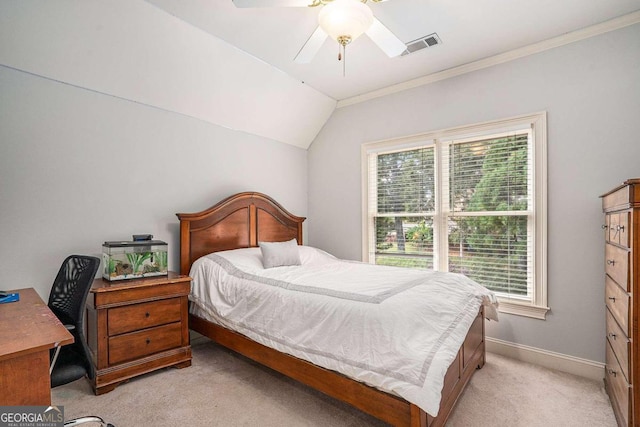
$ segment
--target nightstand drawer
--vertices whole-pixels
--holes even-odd
[[[173,298],[164,300],[109,309],[108,314],[108,335],[112,336],[170,323],[176,322],[181,320],[181,302],[179,298]]]
[[[109,364],[113,365],[140,358],[155,353],[177,347],[182,346],[182,326],[179,322],[131,333],[120,335],[115,337],[109,338]]]

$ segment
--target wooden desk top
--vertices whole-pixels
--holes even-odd
[[[35,352],[53,348],[59,345],[66,345],[74,342],[74,338],[43,301],[32,287],[7,292],[19,292],[20,300],[15,302],[0,304],[0,361]]]

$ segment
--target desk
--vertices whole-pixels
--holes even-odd
[[[11,290],[20,294],[20,300],[16,302],[0,304],[0,405],[33,406],[51,405],[51,393],[49,367],[50,359],[49,350],[59,345],[71,344],[75,340],[72,336],[38,295],[33,288]]]

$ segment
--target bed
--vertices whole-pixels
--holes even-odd
[[[394,386],[385,391],[368,372],[363,373],[347,370],[348,377],[324,359],[297,354],[295,344],[292,350],[285,346],[239,327],[240,323],[209,315],[200,308],[202,297],[192,289],[202,287],[203,275],[199,270],[203,265],[219,269],[209,274],[216,277],[222,275],[235,276],[238,270],[227,261],[237,255],[259,257],[259,242],[287,242],[295,239],[299,245],[303,245],[302,224],[305,219],[291,214],[269,196],[254,192],[234,194],[202,212],[177,214],[180,221],[180,274],[196,276],[192,288],[191,305],[189,323],[191,329],[228,348],[322,392],[349,404],[392,425],[434,427],[444,425],[456,402],[475,370],[481,368],[485,361],[484,321],[486,307],[492,312],[494,307],[484,304],[475,305],[474,312],[463,314],[468,319],[460,338],[461,343],[448,357],[453,360],[442,371],[440,400],[435,409],[424,410],[429,404],[419,405],[399,396]],[[315,249],[300,246],[300,253],[311,259],[332,262],[331,256]],[[354,269],[358,276],[364,266],[354,263],[346,265],[346,269]],[[246,276],[257,277],[240,271],[239,277],[246,281]],[[353,304],[340,298],[336,298],[341,304]],[[315,302],[320,297],[313,293],[310,297]],[[234,270],[235,274],[227,274],[225,268]],[[355,304],[363,305],[361,297]],[[284,292],[272,285],[276,292]]]

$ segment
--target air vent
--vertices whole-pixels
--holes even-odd
[[[422,37],[416,40],[410,42],[406,44],[407,49],[400,55],[404,56],[410,54],[428,47],[432,47],[443,43],[436,33],[432,33],[432,34]]]

